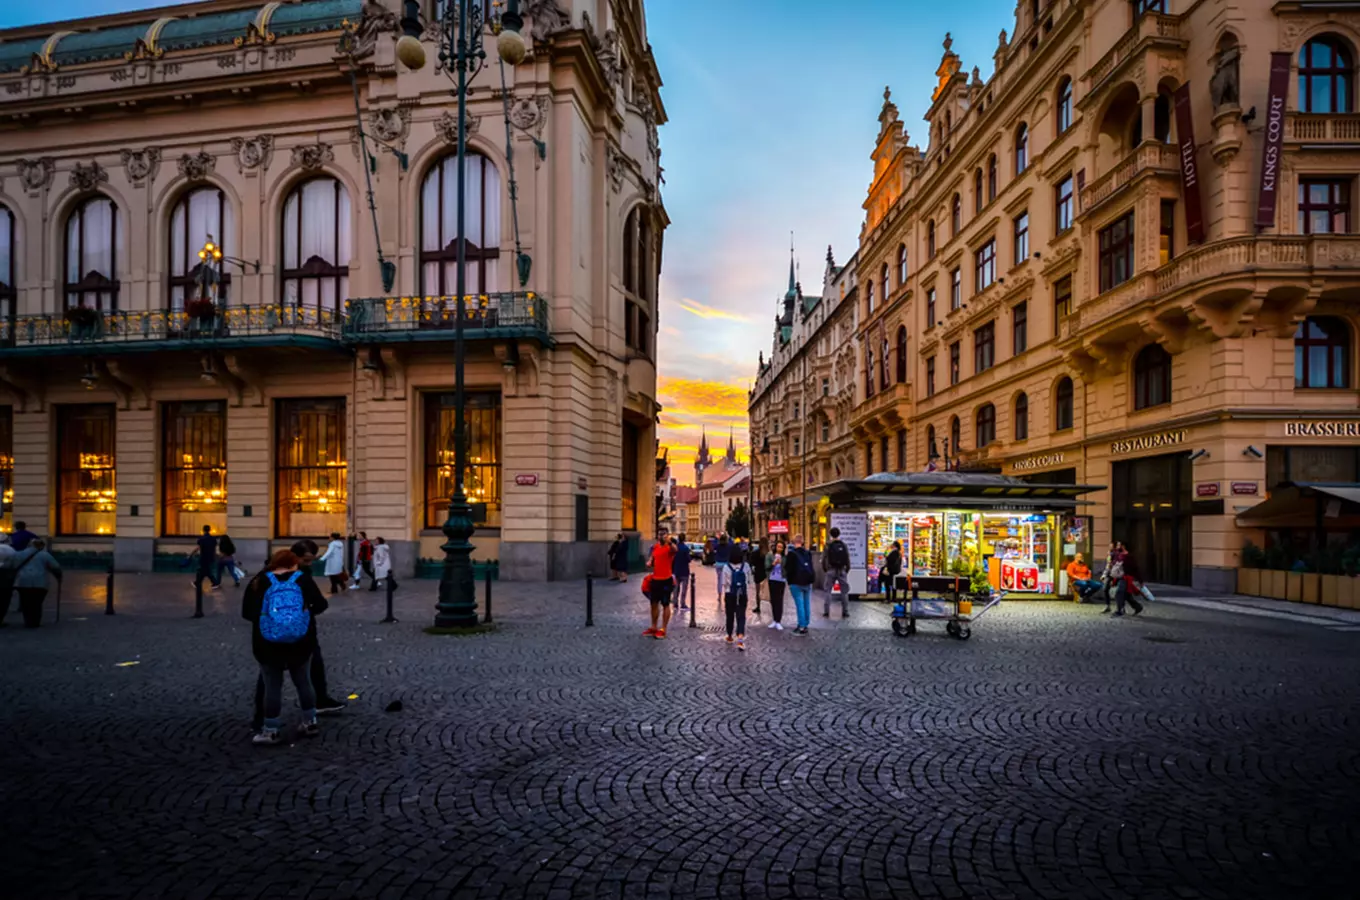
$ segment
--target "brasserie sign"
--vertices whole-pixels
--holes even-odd
[[[1360,422],[1354,421],[1294,421],[1285,423],[1285,434],[1289,437],[1355,437],[1360,438]]]
[[[1157,433],[1136,438],[1114,441],[1111,445],[1111,452],[1115,455],[1159,448],[1184,443],[1187,438],[1187,431],[1183,429],[1172,431]]]

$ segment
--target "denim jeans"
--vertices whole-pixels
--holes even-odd
[[[746,617],[748,597],[745,592],[727,594],[725,602],[726,633],[729,638],[735,634],[744,636],[746,631]]]
[[[264,684],[264,726],[269,729],[278,730],[281,713],[283,680],[285,672],[290,676],[296,690],[304,721],[314,721],[316,713],[316,698],[308,676],[309,660],[303,660],[286,667],[260,664],[261,677]]]
[[[797,626],[804,629],[808,628],[810,624],[810,597],[811,587],[807,585],[791,585],[787,587],[793,598],[796,612]]]
[[[687,608],[688,604],[688,593],[690,581],[690,575],[677,575],[675,578],[675,595],[678,601],[679,608]]]

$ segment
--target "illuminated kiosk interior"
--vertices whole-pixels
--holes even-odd
[[[1032,483],[1001,475],[939,472],[902,474],[880,473],[865,479],[832,482],[815,489],[830,502],[829,525],[840,528],[852,556],[851,588],[854,593],[877,593],[878,574],[894,541],[902,542],[904,575],[962,575],[981,570],[993,587],[1004,589],[1021,598],[1070,594],[1064,567],[1077,551],[1091,559],[1091,518],[1078,513],[1080,495],[1104,489],[1098,486]]]

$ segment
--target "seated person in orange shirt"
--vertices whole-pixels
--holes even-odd
[[[1097,590],[1101,587],[1100,582],[1091,579],[1091,570],[1084,562],[1083,553],[1077,553],[1071,562],[1067,565],[1066,570],[1069,580],[1078,594],[1079,599],[1084,601],[1090,592]]]

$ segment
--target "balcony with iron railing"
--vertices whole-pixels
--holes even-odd
[[[1174,176],[1179,173],[1177,151],[1174,146],[1154,141],[1146,141],[1118,162],[1110,169],[1085,186],[1080,192],[1080,209],[1083,216],[1115,197],[1145,174],[1156,174]]]
[[[458,320],[457,297],[436,297],[365,298],[350,300],[344,328],[344,340],[355,343],[404,341],[451,340]],[[506,292],[471,296],[464,298],[463,329],[465,338],[472,340],[483,338],[528,338],[550,343],[547,301],[536,292]]]

